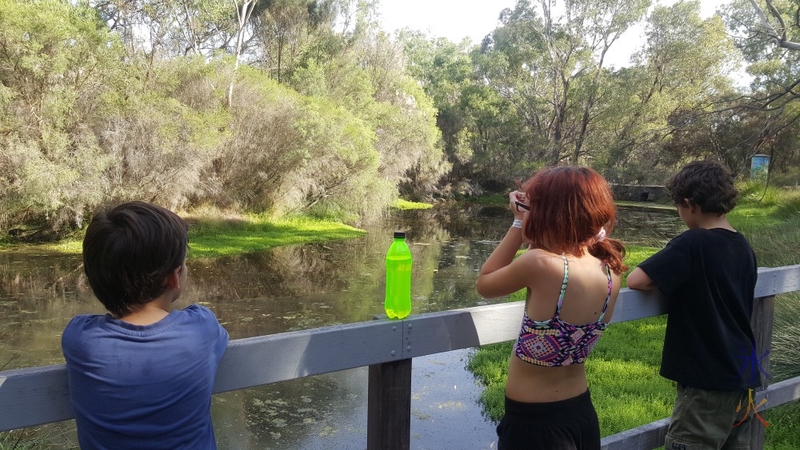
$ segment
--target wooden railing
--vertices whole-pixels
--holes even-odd
[[[214,389],[218,393],[369,365],[367,444],[369,449],[407,449],[410,445],[411,364],[414,357],[508,341],[516,339],[524,302],[514,302],[416,315],[400,321],[380,320],[255,337],[231,341],[220,365]],[[73,418],[64,364],[0,372],[0,432]],[[771,345],[774,295],[800,290],[800,265],[759,269],[753,320],[758,355],[764,355]],[[623,289],[614,310],[613,323],[666,314],[666,301],[657,293]],[[650,449],[662,446],[669,419],[665,419],[603,438],[603,449]],[[800,376],[767,386],[767,379],[762,379],[765,387],[757,392],[755,405],[767,398],[767,403],[758,407],[760,411],[800,398]],[[752,449],[762,449],[764,430],[757,421]],[[769,357],[760,361],[763,369],[769,371]]]

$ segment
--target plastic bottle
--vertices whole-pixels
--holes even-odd
[[[386,255],[386,284],[384,308],[387,315],[390,319],[403,319],[411,313],[411,288],[412,256],[409,248],[405,241],[405,232],[395,231],[393,241]]]

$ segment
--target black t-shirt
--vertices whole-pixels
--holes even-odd
[[[756,258],[748,242],[740,233],[720,228],[708,229],[691,229],[676,237],[661,250],[639,266],[652,280],[669,301],[667,326],[660,375],[693,388],[708,390],[732,391],[760,386],[760,367],[757,360],[761,355],[755,355],[755,339],[750,325],[757,274]]]

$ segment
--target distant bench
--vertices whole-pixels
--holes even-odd
[[[416,315],[400,321],[379,320],[232,340],[220,364],[214,388],[215,393],[247,388],[336,371],[369,366],[367,444],[370,450],[408,449],[410,445],[411,358],[516,339],[524,302],[506,303]],[[73,418],[64,364],[0,372],[0,431],[34,426]],[[758,355],[768,354],[761,362],[762,369],[769,371],[768,351],[771,345],[775,295],[800,290],[800,265],[759,269],[756,297],[752,320]],[[667,312],[667,302],[656,292],[643,292],[623,289],[616,303],[612,322],[621,322],[661,315]],[[669,419],[664,419],[603,438],[602,443],[605,450],[648,450],[662,446]],[[762,411],[800,398],[800,376],[768,386],[768,380],[762,375],[763,388],[756,393],[755,405],[767,398],[767,403],[757,408]],[[763,449],[764,427],[756,420],[751,449]]]

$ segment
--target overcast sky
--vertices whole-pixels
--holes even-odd
[[[470,38],[474,45],[478,43],[497,26],[499,13],[505,8],[513,8],[517,0],[381,0],[380,8],[382,28],[389,32],[406,27],[427,32],[431,35],[445,37],[455,42],[459,42],[465,37]],[[629,30],[612,48],[609,63],[615,66],[625,65],[630,54],[635,51],[641,41],[642,28]],[[711,16],[718,5],[725,3],[729,0],[701,0],[702,16]],[[661,4],[673,4],[675,0],[660,0]]]

